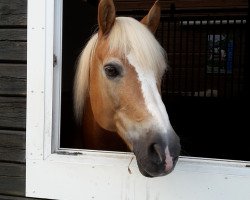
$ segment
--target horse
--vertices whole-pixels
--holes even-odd
[[[138,166],[141,174],[147,177],[154,177],[163,176],[170,173],[174,168],[179,156],[181,147],[179,138],[172,127],[164,104],[161,98],[161,80],[167,68],[167,58],[166,53],[154,36],[160,21],[160,14],[161,10],[158,1],[156,1],[145,17],[140,21],[130,17],[116,17],[116,13],[114,4],[112,0],[100,0],[98,7],[98,30],[90,39],[80,55],[76,71],[74,83],[74,109],[77,121],[81,123],[84,128],[84,134],[85,148],[94,149],[103,149],[108,150],[113,147],[127,148],[135,154]]]

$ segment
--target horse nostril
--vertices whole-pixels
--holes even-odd
[[[157,144],[152,144],[150,148],[151,149],[151,153],[152,153],[154,158],[157,158],[152,160],[157,164],[161,164],[160,163],[164,162],[165,158],[165,154],[162,147],[158,144],[156,143]]]

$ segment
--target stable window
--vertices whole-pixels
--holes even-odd
[[[61,138],[63,114],[67,111],[60,109],[67,99],[67,86],[63,85],[68,78],[63,76],[68,72],[62,67],[67,65],[67,50],[63,50],[63,20],[68,20],[63,13],[63,1],[39,0],[28,0],[28,38],[27,109],[26,176],[26,196],[33,197],[56,199],[166,199],[237,199],[241,194],[240,199],[249,199],[250,195],[248,186],[250,178],[249,162],[192,157],[181,157],[173,173],[164,177],[151,179],[143,177],[139,171],[132,153],[83,150],[68,148],[66,142]],[[73,131],[69,129],[63,131],[68,132]]]

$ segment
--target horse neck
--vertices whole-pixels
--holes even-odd
[[[126,145],[117,133],[108,131],[99,126],[94,117],[93,112],[91,107],[90,98],[88,97],[85,104],[83,116],[83,140],[84,148],[98,150],[109,150],[113,151],[115,150],[124,151],[128,151],[128,149]]]

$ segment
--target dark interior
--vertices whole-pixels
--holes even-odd
[[[74,148],[78,148],[82,147],[80,136],[83,130],[76,124],[73,111],[73,94],[72,92],[74,76],[75,71],[78,57],[91,35],[94,33],[97,27],[97,1],[86,2],[81,0],[68,1],[64,0],[63,3],[63,35],[62,68],[62,93],[61,124],[61,147]]]
[[[221,23],[208,26],[197,25],[197,26],[188,26],[198,18],[165,16],[167,17],[162,19],[162,23],[157,33],[157,37],[166,50],[168,54],[170,68],[163,81],[163,99],[165,104],[172,124],[176,132],[181,137],[182,151],[182,155],[203,157],[233,159],[234,160],[250,160],[250,147],[248,138],[249,130],[249,84],[248,57],[248,46],[246,23],[242,20],[240,24],[234,25],[230,24],[224,25],[222,18],[218,18]],[[63,13],[63,50],[62,97],[61,120],[61,147],[74,148],[79,148],[82,142],[76,139],[83,130],[76,125],[73,113],[72,94],[73,80],[77,58],[85,44],[97,27],[97,1],[86,2],[81,0],[69,1],[64,0]],[[208,35],[216,35],[221,39],[223,34],[227,38],[226,41],[227,61],[222,66],[226,69],[216,68],[214,60],[216,56],[214,50],[212,50],[212,65],[208,57]],[[233,54],[229,63],[229,44],[233,43]],[[209,20],[206,18],[199,18],[198,21],[204,21]],[[189,20],[188,25],[183,25],[185,20]],[[221,57],[216,63],[222,64]],[[212,42],[212,48],[215,49],[215,42]],[[212,68],[205,68],[211,64]]]

